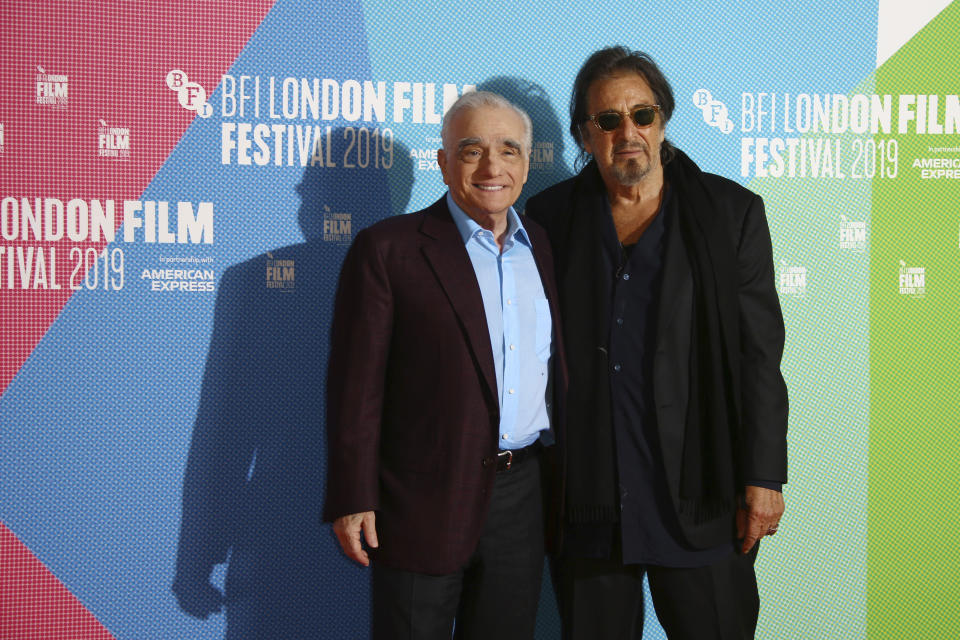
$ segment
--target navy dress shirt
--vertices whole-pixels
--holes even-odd
[[[621,505],[620,535],[623,564],[645,564],[673,567],[691,567],[708,565],[735,551],[735,542],[708,549],[692,549],[685,543],[670,498],[661,456],[657,421],[653,396],[653,358],[656,346],[657,314],[661,292],[662,272],[667,234],[680,231],[673,228],[676,214],[668,187],[660,209],[635,245],[623,247],[618,240],[608,203],[603,232],[604,251],[614,280],[608,345],[609,349],[611,404]]]

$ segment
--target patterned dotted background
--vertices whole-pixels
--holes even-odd
[[[673,83],[678,106],[667,135],[706,169],[737,179],[764,196],[778,267],[805,267],[806,291],[781,297],[788,335],[783,369],[791,394],[791,478],[781,533],[764,541],[759,560],[762,606],[759,638],[860,638],[867,631],[867,446],[889,452],[876,472],[889,492],[871,496],[871,557],[892,557],[902,532],[896,471],[902,439],[871,431],[871,411],[900,416],[904,403],[880,404],[923,367],[943,366],[948,350],[919,349],[924,358],[905,371],[893,355],[877,361],[870,331],[903,329],[897,305],[919,303],[936,310],[915,320],[924,324],[956,317],[954,298],[942,297],[949,252],[929,253],[926,247],[876,263],[877,238],[894,246],[901,234],[902,178],[882,185],[855,179],[771,179],[739,177],[741,137],[788,134],[741,131],[739,98],[743,92],[868,94],[905,92],[903,78],[915,76],[919,91],[950,93],[935,82],[952,76],[946,68],[913,75],[930,57],[950,61],[957,18],[930,27],[910,58],[891,59],[889,80],[874,75],[876,8],[807,5],[787,8],[775,3],[578,3],[553,6],[523,2],[490,2],[479,12],[449,2],[415,7],[386,2],[281,2],[101,5],[83,2],[3,9],[11,37],[4,40],[0,195],[214,202],[215,244],[179,246],[124,244],[127,280],[123,291],[23,292],[0,288],[4,338],[0,369],[5,390],[0,398],[0,517],[5,525],[3,559],[28,549],[118,638],[222,638],[223,617],[197,622],[181,612],[170,592],[179,531],[182,482],[212,334],[215,294],[151,292],[139,272],[171,257],[208,258],[218,281],[231,264],[254,273],[272,250],[319,238],[318,265],[298,264],[296,292],[317,280],[314,323],[324,327],[345,242],[322,240],[324,214],[349,213],[353,232],[386,214],[422,208],[443,192],[438,171],[407,156],[437,148],[438,125],[388,121],[396,163],[390,171],[221,164],[221,125],[226,122],[280,123],[267,116],[223,117],[217,82],[223,72],[260,78],[263,93],[269,78],[309,77],[479,86],[503,93],[530,111],[539,147],[553,153],[533,170],[523,198],[572,173],[575,149],[566,129],[569,86],[584,57],[601,46],[619,42],[653,53]],[[327,581],[321,638],[364,637],[366,575],[342,559],[329,537],[315,540]],[[870,291],[896,282],[897,258],[926,265],[931,292],[922,300],[898,300],[876,309]],[[955,187],[919,185],[909,203],[925,202],[924,233],[956,242],[956,221],[940,214],[956,200]],[[202,120],[179,106],[162,78],[177,67],[209,91],[214,116]],[[131,129],[131,159],[119,162],[96,157],[98,120]],[[37,106],[33,96],[36,66],[69,77],[69,99],[65,107]],[[736,126],[729,136],[705,124],[691,97],[702,87],[725,103]],[[283,308],[279,323],[299,318],[254,278],[240,288],[255,309]],[[839,248],[840,217],[867,224],[866,251]],[[322,379],[304,368],[296,387],[317,397],[302,406],[322,416]],[[557,638],[555,606],[545,592],[537,638]],[[238,403],[240,414],[283,405],[283,399],[251,392]],[[949,459],[916,454],[917,466],[939,461],[940,475],[909,474],[933,485],[944,484]],[[245,364],[251,378],[290,375],[268,359]],[[340,155],[348,121],[289,123],[331,125]],[[881,588],[877,606],[897,611],[895,592]],[[836,137],[849,164],[856,143],[851,135]],[[648,599],[647,636],[662,638]],[[944,385],[939,394],[941,421],[953,389]],[[949,431],[930,431],[927,441],[950,443]],[[951,345],[953,325],[945,324],[938,344]],[[882,581],[896,573],[892,562],[880,565]],[[932,540],[922,551],[932,558],[943,545]],[[313,472],[323,478],[322,454]]]

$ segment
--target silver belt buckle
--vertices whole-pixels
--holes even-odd
[[[498,461],[501,456],[506,456],[507,460],[505,467],[506,470],[509,470],[511,468],[513,456],[513,450],[506,450],[498,453]]]

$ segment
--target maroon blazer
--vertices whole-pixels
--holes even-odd
[[[345,515],[374,509],[380,548],[374,552],[373,559],[390,567],[430,574],[446,574],[460,570],[474,550],[486,517],[496,470],[481,461],[498,453],[499,407],[493,357],[480,289],[468,253],[443,197],[425,210],[385,219],[358,233],[343,265],[335,305],[327,387],[328,473],[324,517],[328,522]],[[534,221],[524,220],[554,321],[554,389],[565,387],[553,260],[546,233]]]

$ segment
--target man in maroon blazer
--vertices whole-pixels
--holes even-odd
[[[428,209],[382,221],[358,233],[341,272],[334,315],[328,386],[328,476],[325,512],[346,554],[364,566],[373,561],[374,638],[450,638],[455,625],[457,638],[532,639],[544,558],[540,451],[551,438],[552,389],[563,384],[552,371],[563,371],[552,339],[559,335],[551,251],[542,228],[521,219],[512,207],[527,177],[532,136],[530,118],[496,93],[474,92],[462,96],[445,114],[438,162],[449,191]]]

